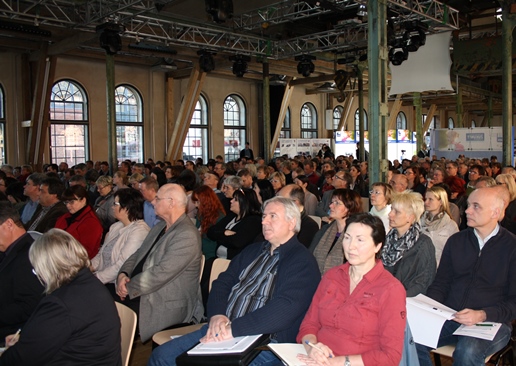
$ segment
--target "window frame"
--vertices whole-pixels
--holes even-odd
[[[355,131],[359,131],[359,109],[361,108],[357,108],[354,115],[354,119],[355,125],[354,123]],[[364,131],[368,131],[368,116],[367,112],[364,107],[363,111],[364,117]]]
[[[49,111],[49,136],[50,156],[52,163],[58,164],[63,161],[67,162],[69,167],[89,160],[90,149],[89,142],[89,97],[84,87],[77,81],[70,79],[61,79],[55,81],[52,86],[50,98]],[[64,145],[57,145],[60,135],[57,134],[57,129],[62,127],[65,135],[68,128],[73,129],[80,127],[83,131],[83,145],[77,144],[67,144],[66,139],[71,136],[64,136]],[[81,105],[81,118],[77,119],[56,119],[56,104],[63,104],[63,115],[67,116],[66,105],[70,103],[73,107],[72,116],[76,115],[76,106]],[[84,158],[75,154],[68,155],[68,151],[79,151],[82,146],[84,153]],[[60,88],[57,92],[55,88],[63,83],[68,83],[67,88]],[[58,92],[62,94],[70,93],[70,96],[60,96],[60,99],[54,99]],[[57,150],[61,148],[64,149],[64,156],[57,156]],[[80,95],[82,100],[73,100],[75,95]],[[69,93],[71,84],[76,90]]]
[[[340,123],[340,119],[342,118],[342,114],[344,113],[344,107],[340,105],[337,105],[333,110],[333,130],[336,131],[337,131]]]
[[[399,130],[408,130],[408,123],[406,115],[403,111],[401,111],[397,114],[396,121],[396,129]]]
[[[5,102],[5,94],[4,89],[2,84],[0,84],[0,165],[7,164],[6,139],[6,123]]]
[[[291,138],[292,134],[291,127],[291,116],[290,107],[287,107],[286,115],[285,116],[280,133],[279,138]]]
[[[305,139],[309,139],[318,138],[318,117],[317,110],[313,104],[309,102],[307,102],[302,105],[300,112],[300,120],[301,134],[301,138]],[[309,111],[309,114],[305,113],[305,111]],[[310,119],[310,122],[305,120]],[[310,125],[310,127],[305,127]]]
[[[195,158],[199,157],[203,158],[203,162],[207,162],[209,157],[209,137],[210,135],[208,115],[209,117],[209,109],[207,99],[201,94],[196,104],[187,135],[183,145],[183,160],[195,160]],[[193,141],[197,139],[197,137],[200,137],[200,143],[198,148],[195,144],[187,145],[189,140]],[[201,155],[197,154],[193,155],[192,149],[197,149],[201,148]],[[199,119],[200,123],[193,123]],[[196,133],[200,131],[200,136]]]
[[[120,84],[115,87],[115,116],[116,134],[117,156],[118,163],[128,159],[142,163],[144,162],[145,149],[144,142],[144,105],[143,98],[139,90],[131,84]],[[140,142],[136,151],[141,150],[139,157],[136,160],[132,157],[126,155],[122,157],[119,153],[119,145],[123,146],[121,142],[122,136],[122,126],[125,132],[125,127],[135,127],[138,132],[135,136],[140,135]],[[131,109],[136,109],[136,113],[128,114],[124,114],[118,109],[123,105],[120,101],[120,96],[124,96],[128,100],[133,97],[136,101],[134,104],[137,107]],[[119,88],[124,88],[132,94],[128,97],[128,93],[118,93]],[[128,120],[119,119],[120,115],[129,116]],[[132,115],[134,120],[136,121],[130,121]],[[128,135],[126,131],[125,135],[126,139]],[[130,108],[133,104],[129,104]],[[133,139],[136,141],[137,137]]]
[[[224,154],[226,163],[240,158],[240,151],[244,149],[247,135],[247,118],[246,111],[247,109],[243,98],[236,94],[230,94],[224,99],[223,108],[224,142]],[[238,110],[235,112],[226,108],[229,104],[230,99],[234,101],[234,103],[231,107],[237,106]],[[233,118],[229,119],[228,117],[231,112]],[[228,121],[237,122],[237,124],[233,123],[227,123]],[[235,142],[239,143],[235,146]],[[236,115],[239,118],[235,118]]]

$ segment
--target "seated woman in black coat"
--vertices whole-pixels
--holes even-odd
[[[0,366],[49,365],[121,366],[121,351],[120,322],[115,305],[108,291],[89,269],[90,263],[86,249],[68,233],[59,229],[52,229],[34,242],[29,251],[29,258],[35,272],[45,288],[46,297],[43,298],[21,330],[21,334],[16,336],[12,335],[6,337],[6,344],[9,348],[0,356]]]
[[[261,233],[261,208],[255,191],[251,189],[242,188],[234,192],[230,205],[230,213],[223,219],[209,229],[207,233],[208,238],[217,242],[218,246],[217,251],[217,257],[231,259],[235,256],[248,245],[253,243],[258,234]]]

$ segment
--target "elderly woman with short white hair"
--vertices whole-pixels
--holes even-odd
[[[421,194],[409,191],[403,193],[395,194],[392,199],[391,210],[388,216],[391,229],[386,238],[386,242],[381,255],[384,267],[400,281],[406,289],[407,297],[412,297],[424,292],[432,282],[436,271],[436,263],[435,250],[431,240],[427,235],[423,234],[419,221],[424,211],[424,204]]]

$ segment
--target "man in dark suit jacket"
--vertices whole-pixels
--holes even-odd
[[[30,231],[36,231],[44,233],[55,227],[57,219],[68,212],[66,206],[59,200],[65,188],[63,183],[57,178],[48,178],[43,180],[40,186],[40,197],[38,206],[30,221],[25,224],[25,228]]]
[[[3,344],[6,336],[15,333],[28,319],[42,297],[44,289],[38,279],[32,272],[32,266],[28,257],[29,248],[34,240],[30,235],[26,233],[17,210],[8,202],[0,202],[0,344]]]

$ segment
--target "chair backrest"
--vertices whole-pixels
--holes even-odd
[[[35,240],[36,240],[43,235],[43,234],[37,231],[27,231],[28,234]]]
[[[201,257],[201,264],[200,277],[199,277],[201,281],[202,277],[205,263],[205,257],[204,253]]]
[[[122,366],[128,366],[133,344],[137,321],[137,316],[135,312],[128,307],[115,301],[121,324],[121,342],[122,362]]]
[[[228,267],[230,263],[230,260],[226,259],[218,258],[216,258],[213,263],[211,271],[210,276],[209,290],[211,291],[211,287],[214,280],[218,278],[219,274],[225,271]]]
[[[365,212],[369,212],[370,208],[370,201],[368,197],[361,197],[362,205],[362,211]]]
[[[311,217],[318,225],[320,230],[322,222],[322,221],[321,217],[312,215],[309,215],[310,219]]]

